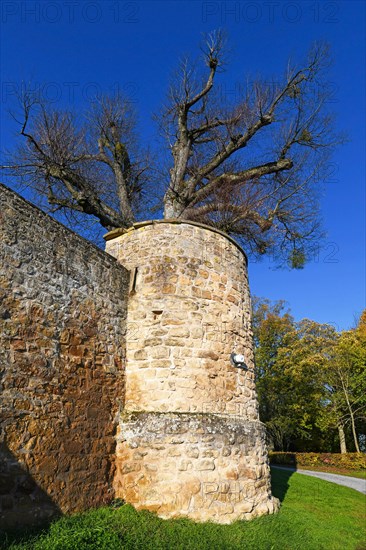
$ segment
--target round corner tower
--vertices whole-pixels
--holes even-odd
[[[259,420],[255,386],[250,302],[246,257],[241,248],[227,235],[202,224],[177,220],[161,220],[136,224],[130,230],[116,230],[106,235],[106,250],[131,272],[126,341],[126,392],[124,409],[120,416],[117,439],[115,494],[140,509],[155,511],[164,518],[185,516],[197,521],[231,522],[240,519],[248,519],[278,510],[278,501],[272,497],[264,427]],[[232,354],[244,355],[244,368],[237,368],[230,359]]]

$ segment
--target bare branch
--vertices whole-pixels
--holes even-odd
[[[27,184],[38,195],[46,198],[53,211],[83,213],[97,219],[106,228],[131,225],[138,215],[146,217],[147,199],[159,209],[164,202],[164,216],[202,221],[228,232],[241,240],[246,248],[256,253],[276,250],[287,257],[309,251],[321,234],[317,208],[317,195],[322,172],[332,149],[341,139],[333,132],[331,119],[326,106],[327,93],[322,74],[327,65],[327,49],[321,45],[315,45],[303,65],[287,67],[282,77],[266,81],[257,78],[251,83],[239,87],[236,100],[230,101],[224,97],[217,83],[225,64],[226,40],[221,30],[205,36],[202,58],[197,66],[187,59],[182,62],[177,80],[170,88],[169,102],[158,122],[167,139],[167,159],[161,149],[156,154],[160,163],[156,178],[152,178],[151,157],[139,144],[136,135],[136,116],[131,102],[121,96],[103,97],[94,101],[88,113],[78,117],[66,111],[58,111],[27,92],[22,99],[22,117],[13,117],[20,126],[22,145],[4,164],[3,170]]]

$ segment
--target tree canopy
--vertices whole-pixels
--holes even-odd
[[[47,200],[50,211],[77,215],[73,221],[76,231],[83,216],[89,216],[107,230],[119,227],[127,227],[142,217],[151,216],[146,203],[153,201],[155,210],[163,211],[164,218],[177,218],[202,222],[216,227],[239,239],[249,252],[257,254],[276,253],[295,267],[302,267],[310,250],[320,237],[321,232],[317,202],[322,171],[332,149],[338,142],[327,107],[326,69],[329,63],[328,49],[323,45],[315,45],[302,64],[288,64],[283,74],[244,82],[235,101],[223,101],[219,85],[220,75],[226,67],[227,49],[224,33],[217,31],[207,36],[202,47],[202,57],[198,63],[186,58],[182,61],[170,87],[166,104],[157,118],[159,127],[164,135],[169,160],[166,164],[161,154],[148,155],[148,147],[140,144],[136,131],[136,115],[130,101],[120,95],[96,98],[85,113],[72,113],[48,104],[36,94],[25,92],[21,98],[21,114],[14,117],[19,124],[21,141],[18,149],[9,153],[3,167],[10,174],[32,188],[37,196]]]
[[[366,356],[365,311],[357,327],[353,330],[337,332],[332,325],[318,323],[307,318],[297,323],[285,308],[285,303],[281,301],[274,303],[256,298],[254,302],[253,321],[257,384],[261,420],[265,422],[272,445],[278,450],[336,450],[338,445],[342,453],[350,449],[357,451],[366,448]]]

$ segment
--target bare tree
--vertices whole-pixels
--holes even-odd
[[[18,121],[21,126],[20,133],[25,139],[16,152],[10,154],[9,164],[3,167],[27,183],[40,197],[46,197],[52,213],[62,210],[78,212],[95,216],[102,226],[110,230],[117,227],[127,227],[133,223],[138,210],[143,188],[149,173],[148,154],[138,149],[135,134],[135,118],[131,103],[120,96],[102,98],[93,102],[89,112],[85,114],[84,120],[78,121],[75,115],[69,112],[53,110],[36,94],[24,93],[21,99],[22,115]]]
[[[324,107],[328,98],[326,86],[320,79],[328,60],[327,47],[320,45],[313,47],[303,67],[288,67],[285,76],[278,82],[263,82],[259,80],[245,87],[234,105],[228,106],[215,90],[215,78],[223,64],[225,43],[221,32],[209,36],[204,53],[208,76],[202,83],[189,62],[183,63],[180,78],[170,93],[170,104],[165,114],[165,130],[171,145],[173,159],[168,190],[165,196],[165,216],[197,220],[213,225],[244,240],[246,246],[261,253],[277,248],[290,255],[294,264],[300,266],[308,243],[319,237],[319,222],[316,197],[320,178],[331,148],[339,139],[332,133],[331,120]]]
[[[222,32],[214,32],[207,37],[203,49],[203,66],[201,72],[188,59],[182,62],[178,75],[170,90],[168,103],[160,119],[171,155],[170,167],[161,172],[165,184],[164,217],[199,221],[216,227],[242,240],[247,249],[260,254],[276,251],[290,259],[294,267],[301,267],[309,250],[320,234],[317,196],[321,174],[333,146],[340,140],[333,134],[331,120],[326,108],[328,95],[322,77],[328,58],[327,48],[315,45],[302,67],[288,66],[285,75],[277,81],[266,82],[256,79],[254,83],[242,87],[235,102],[224,101],[216,80],[225,63],[225,40]],[[15,175],[22,176],[57,209],[71,209],[95,216],[106,229],[129,226],[134,222],[143,191],[152,177],[145,157],[138,148],[134,134],[134,119],[129,104],[119,97],[102,100],[95,103],[86,123],[80,124],[69,114],[47,109],[43,103],[37,104],[27,95],[23,100],[21,133],[27,142],[18,153],[18,162],[9,162],[8,169]]]

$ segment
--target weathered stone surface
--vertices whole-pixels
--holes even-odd
[[[4,187],[0,185],[0,392],[0,493],[7,497],[0,497],[0,522],[3,527],[37,522],[55,513],[80,510],[100,505],[113,497],[112,480],[114,473],[115,433],[115,415],[124,398],[125,326],[128,272],[111,257],[76,235]]]
[[[210,520],[224,524],[240,518],[247,519],[277,510],[277,501],[271,497],[269,472],[263,427],[259,421],[254,379],[250,305],[245,256],[239,247],[224,235],[194,223],[165,223],[141,224],[107,242],[107,250],[131,272],[130,283],[127,270],[110,257],[71,232],[4,187],[0,186],[1,217],[0,278],[0,382],[1,386],[0,463],[0,526],[33,524],[58,513],[81,510],[107,502],[115,493],[140,508],[147,508],[164,517],[188,516],[198,521]],[[233,351],[244,354],[249,371],[241,371],[231,366],[228,358]]]
[[[184,223],[154,223],[134,228],[115,238],[107,241],[105,249],[129,269],[137,269],[128,309],[126,401],[129,410],[200,412],[236,415],[247,420],[259,420],[253,370],[254,365],[251,323],[251,308],[245,255],[241,249],[225,236],[203,227]],[[231,367],[229,356],[234,351],[244,354],[249,370],[245,371]],[[145,369],[156,369],[156,375],[149,375]],[[166,376],[157,375],[160,370],[167,372]]]
[[[225,236],[199,224],[155,222],[139,225],[107,241],[106,249],[133,273],[127,320],[126,357],[126,400],[118,431],[115,489],[116,494],[137,507],[154,511],[164,518],[186,516],[198,521],[230,522],[276,511],[279,502],[271,496],[270,478],[263,426],[259,421],[257,400],[255,388],[250,299],[245,255],[235,243]],[[244,354],[247,371],[234,368],[229,359],[232,352]]]
[[[197,521],[213,521],[219,523],[229,523],[238,519],[250,519],[264,513],[272,513],[278,509],[278,501],[271,496],[270,475],[266,452],[264,426],[258,421],[246,421],[226,415],[192,413],[124,412],[120,418],[115,483],[116,494],[130,502],[137,508],[148,509],[165,518],[187,516]],[[227,438],[231,436],[230,456],[227,452]],[[194,448],[189,440],[192,435],[197,439]],[[177,432],[181,437],[177,441]]]

